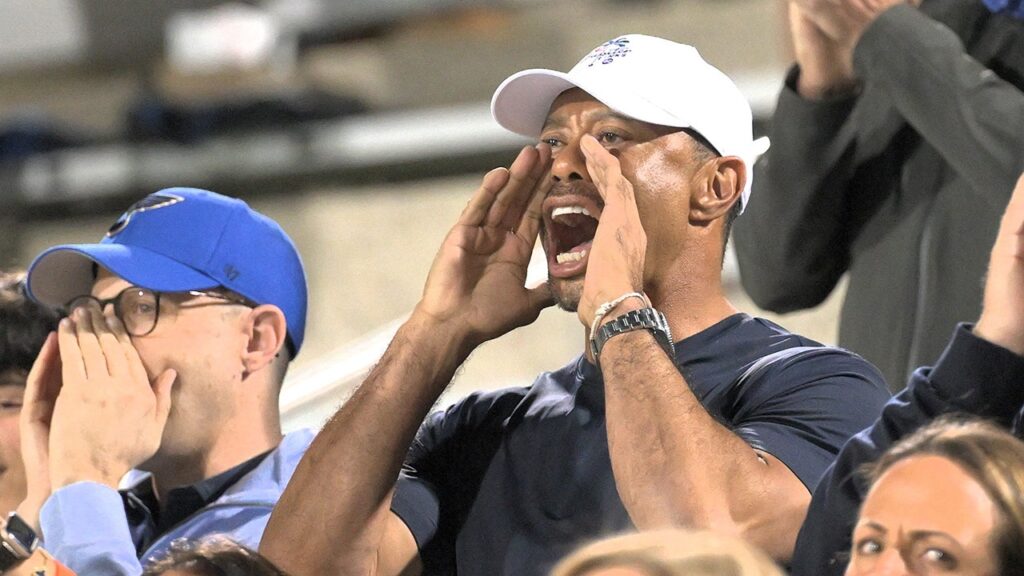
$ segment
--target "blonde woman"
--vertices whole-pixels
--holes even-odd
[[[781,569],[759,550],[739,539],[705,531],[666,530],[628,534],[597,541],[578,550],[559,563],[552,572],[552,576],[783,576]]]
[[[941,420],[924,428],[892,447],[871,469],[872,484],[855,527],[847,576],[866,576],[952,574],[967,576],[1016,576],[1024,574],[1024,444],[1004,429],[985,422]]]

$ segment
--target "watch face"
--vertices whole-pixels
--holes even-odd
[[[7,521],[6,530],[7,534],[28,551],[32,551],[36,543],[36,536],[35,531],[16,514],[12,514]]]

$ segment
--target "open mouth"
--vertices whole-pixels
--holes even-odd
[[[549,272],[552,277],[572,277],[585,271],[593,239],[596,232],[601,212],[601,206],[592,198],[584,196],[568,195],[547,198],[544,203],[545,227],[545,248],[547,253]]]

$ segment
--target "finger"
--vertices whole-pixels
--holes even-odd
[[[57,344],[57,337],[55,332],[50,332],[47,337],[27,377],[24,395],[24,403],[30,410],[23,410],[23,414],[27,415],[32,413],[40,401],[52,402],[57,394],[50,395],[51,390],[48,383],[55,379],[55,372],[59,370],[59,352]]]
[[[108,326],[120,344],[125,360],[128,374],[134,382],[145,382],[147,386],[149,383],[149,376],[134,344],[124,325],[117,316],[111,314],[106,317]]]
[[[520,153],[509,169],[509,177],[508,181],[498,194],[489,210],[486,218],[485,225],[513,231],[517,226],[524,207],[527,203],[539,176],[538,163],[540,155],[537,149],[533,147],[526,147]]]
[[[103,312],[98,309],[90,308],[89,313],[93,332],[96,336],[104,357],[108,374],[117,377],[128,374],[127,362],[123,348],[108,324],[108,318],[112,316],[112,312]]]
[[[529,300],[532,308],[539,313],[543,309],[554,305],[556,301],[548,285],[545,283],[541,285],[527,290]]]
[[[169,414],[171,406],[171,392],[177,377],[176,371],[172,369],[168,369],[159,375],[154,385],[153,390],[156,398],[155,423],[162,430],[166,424]]]
[[[584,153],[588,172],[600,195],[606,204],[614,204],[621,200],[625,206],[627,215],[631,217],[637,213],[634,192],[632,186],[621,173],[621,166],[618,159],[600,145],[594,137],[588,135],[581,138],[581,148]]]
[[[535,188],[532,196],[520,220],[519,227],[516,234],[527,242],[531,244],[536,240],[543,220],[543,203],[547,196],[553,184],[553,179],[547,178],[540,181]]]
[[[1006,232],[1012,231],[1019,234],[1024,231],[1024,175],[1023,173],[1017,182],[1005,213],[1003,226]]]
[[[537,153],[537,159],[530,175],[533,185],[528,194],[522,196],[515,205],[511,206],[506,217],[510,230],[515,229],[517,234],[523,225],[524,219],[532,210],[534,215],[539,214],[539,207],[534,204],[543,201],[544,197],[537,198],[538,188],[543,187],[545,196],[551,185],[550,178],[546,177],[551,165],[551,148],[546,144],[540,143],[535,146]]]
[[[76,334],[75,322],[69,317],[61,320],[58,327],[58,341],[62,370],[63,381],[66,383],[71,381],[84,380],[87,376],[86,369]]]
[[[86,379],[97,379],[109,375],[105,358],[97,336],[93,330],[90,313],[85,307],[80,307],[74,312],[75,332],[86,374]]]
[[[614,172],[618,171],[616,166],[613,174],[609,174],[613,160],[617,165],[616,159],[592,136],[586,135],[580,140],[580,147],[583,152],[588,172],[603,201],[608,202],[608,181],[610,176],[614,176]]]
[[[498,193],[508,182],[508,168],[495,168],[485,175],[479,188],[473,195],[460,216],[458,223],[471,226],[479,226],[484,220],[490,207]]]
[[[1002,219],[999,232],[999,236],[993,250],[993,255],[1001,252],[1018,259],[1024,259],[1024,174],[1017,182]],[[1001,243],[1005,248],[1000,248]]]

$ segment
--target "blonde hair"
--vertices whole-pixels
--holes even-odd
[[[782,570],[761,551],[737,538],[705,531],[663,530],[622,535],[598,541],[579,549],[561,561],[553,570],[551,576],[584,576],[594,570],[604,568],[633,568],[651,576],[784,576]]]
[[[873,465],[868,468],[868,475],[872,484],[896,463],[917,456],[930,455],[946,458],[961,468],[983,487],[1001,515],[991,542],[999,572],[1003,576],[1024,576],[1024,443],[1005,430],[991,423],[954,416],[939,418],[893,446]]]

